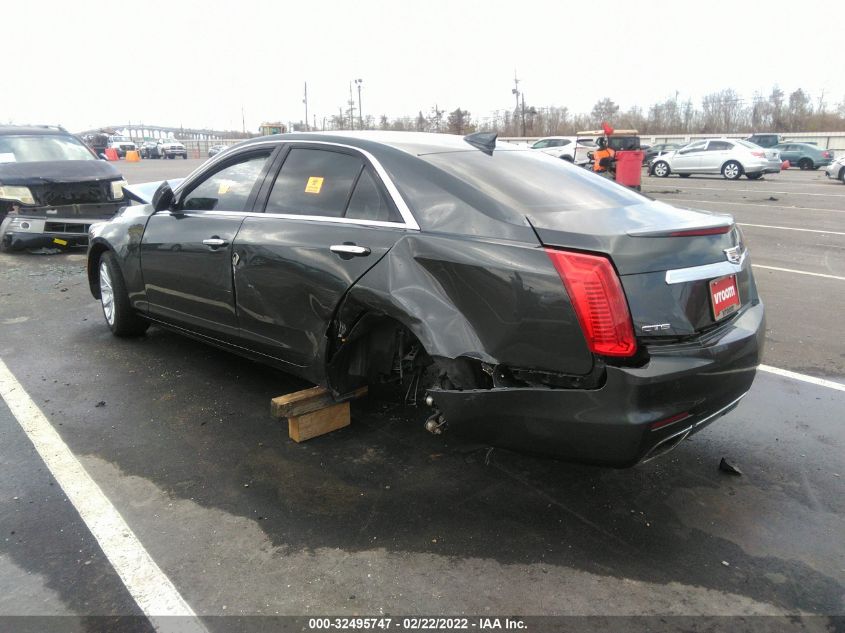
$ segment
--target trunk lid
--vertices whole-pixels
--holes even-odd
[[[610,258],[619,274],[632,316],[635,334],[638,338],[675,339],[699,334],[729,319],[729,313],[717,318],[714,307],[724,295],[712,296],[725,289],[726,282],[711,287],[710,281],[733,275],[741,306],[758,301],[741,233],[731,216],[670,206],[664,203],[650,201],[642,204],[601,210],[585,210],[537,214],[528,218],[544,246],[601,253]]]

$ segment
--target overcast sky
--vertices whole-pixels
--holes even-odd
[[[842,69],[842,10],[832,2],[638,1],[470,1],[364,0],[295,2],[240,0],[230,2],[39,0],[5,0],[2,11],[5,76],[0,103],[0,122],[62,124],[73,131],[132,121],[174,126],[240,129],[242,107],[248,129],[256,131],[260,121],[295,121],[304,118],[303,83],[308,82],[310,111],[321,123],[349,99],[349,81],[362,78],[364,114],[397,116],[461,107],[479,118],[513,106],[513,75],[516,68],[528,104],[567,106],[573,112],[585,112],[607,95],[623,107],[644,106],[678,93],[697,102],[703,94],[731,87],[750,100],[756,90],[768,94],[775,83],[788,93],[801,86],[816,100],[823,89],[830,108],[845,100],[845,73]]]

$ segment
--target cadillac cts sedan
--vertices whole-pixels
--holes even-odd
[[[251,139],[209,160],[181,182],[128,187],[127,194],[142,202],[91,228],[88,261],[89,286],[115,336],[140,335],[153,323],[269,364],[331,389],[339,399],[365,384],[392,381],[407,399],[431,406],[428,430],[462,433],[489,444],[623,468],[658,455],[735,407],[752,385],[763,342],[764,314],[740,231],[730,216],[673,207],[650,199],[541,152],[496,142],[495,135],[448,136],[413,133],[364,132],[287,134]]]

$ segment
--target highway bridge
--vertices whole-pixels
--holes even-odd
[[[81,131],[78,135],[83,136],[87,134],[101,133],[118,134],[141,140],[145,139],[176,138],[180,140],[217,140],[246,138],[257,135],[234,130],[225,131],[221,130],[186,128],[181,126],[177,127],[172,127],[148,124],[128,124],[109,125],[94,129]]]

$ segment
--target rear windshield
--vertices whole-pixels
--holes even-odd
[[[495,150],[491,156],[479,151],[453,152],[423,155],[421,159],[468,184],[509,211],[533,215],[588,208],[599,209],[641,204],[646,201],[644,197],[586,170],[540,152]]]
[[[55,135],[5,135],[0,137],[0,163],[16,162],[23,163],[28,162],[74,160],[98,160],[88,148],[75,138],[67,136]]]

